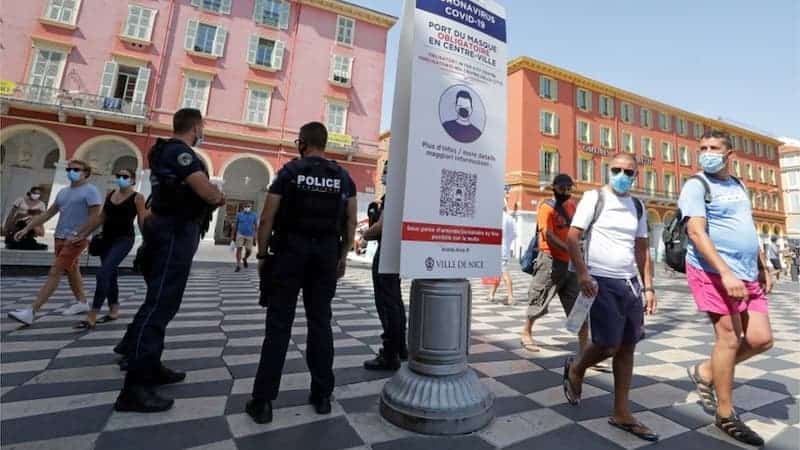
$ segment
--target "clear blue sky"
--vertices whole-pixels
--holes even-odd
[[[653,99],[712,118],[719,117],[776,136],[800,137],[800,0],[510,0],[500,0],[507,8],[509,57],[527,55]],[[389,33],[383,104],[382,130],[390,127],[400,25],[399,21]],[[398,16],[402,7],[402,0],[350,0],[355,3]]]

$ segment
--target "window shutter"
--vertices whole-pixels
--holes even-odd
[[[544,132],[546,129],[546,113],[543,111],[541,111],[540,114],[540,132]]]
[[[134,113],[140,114],[144,112],[144,105],[150,78],[151,70],[145,67],[140,67],[138,71],[136,83],[133,98],[133,103],[132,108]]]
[[[249,64],[256,64],[257,53],[259,42],[260,37],[254,34],[250,36],[248,49],[247,60]]]
[[[220,4],[220,13],[229,15],[231,14],[232,4],[232,0],[222,0]]]
[[[147,19],[146,26],[147,30],[144,39],[148,41],[152,41],[152,34],[154,26],[155,18],[157,14],[157,10],[144,9],[142,17]]]
[[[556,115],[554,115],[554,132],[556,135],[560,134],[560,120],[558,116]]]
[[[254,6],[253,18],[256,23],[260,24],[263,22],[264,8],[264,0],[256,0]]]
[[[279,28],[283,29],[287,29],[289,24],[290,10],[290,3],[287,1],[282,1],[280,7]]]
[[[349,57],[348,60],[347,74],[348,82],[352,84],[353,72],[354,57]]]
[[[200,7],[201,5],[201,0],[191,0],[191,6],[196,7]]]
[[[199,24],[197,20],[189,20],[187,23],[187,27],[185,39],[185,49],[189,51],[193,51],[196,39]]]
[[[276,40],[274,46],[272,56],[271,67],[276,70],[281,70],[283,61],[285,45],[283,41]]]
[[[542,76],[540,76],[539,81],[539,93],[540,97],[545,97],[545,87],[546,79]]]
[[[141,19],[141,8],[135,5],[129,5],[128,10],[128,14],[126,20],[124,32],[125,35],[133,37],[137,36],[137,27],[138,23]]]
[[[221,58],[224,54],[225,45],[227,36],[227,32],[224,27],[218,26],[216,30],[213,49],[213,55]]]
[[[107,61],[104,66],[104,69],[101,81],[99,96],[104,97],[108,97],[112,96],[118,72],[118,64],[114,61]]]
[[[551,82],[551,97],[554,101],[558,99],[558,81],[554,79]]]

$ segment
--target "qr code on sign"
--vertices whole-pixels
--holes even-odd
[[[440,191],[441,189],[440,206],[440,215],[444,216],[474,218],[475,210],[477,175],[471,173],[442,169]]]

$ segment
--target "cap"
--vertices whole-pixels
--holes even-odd
[[[563,185],[567,185],[571,186],[574,185],[572,178],[569,175],[561,173],[563,174],[558,174],[553,180],[552,186],[556,186]]]

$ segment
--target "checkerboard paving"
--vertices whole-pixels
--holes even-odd
[[[193,271],[180,312],[168,329],[164,359],[169,366],[189,373],[185,382],[164,388],[165,393],[177,399],[172,411],[149,415],[113,413],[112,406],[123,379],[112,350],[145,294],[144,282],[138,277],[121,277],[122,320],[97,326],[92,332],[75,332],[72,327],[80,317],[63,317],[54,311],[73,300],[65,281],[34,325],[24,329],[5,317],[9,310],[30,304],[43,279],[39,277],[5,277],[1,282],[2,373],[0,377],[2,417],[0,438],[5,449],[214,449],[452,449],[526,448],[635,449],[649,444],[609,426],[606,421],[612,405],[613,378],[610,374],[592,372],[587,378],[580,407],[566,405],[561,386],[561,368],[565,357],[576,350],[576,340],[563,329],[564,313],[556,300],[549,315],[536,323],[533,334],[543,350],[532,354],[520,348],[519,333],[525,312],[524,295],[530,277],[517,271],[514,275],[517,305],[509,306],[486,302],[488,287],[474,281],[470,363],[494,394],[496,419],[484,430],[466,436],[442,438],[417,435],[384,422],[378,411],[379,394],[389,374],[364,371],[361,364],[379,348],[381,331],[374,304],[369,270],[353,267],[341,282],[333,303],[336,389],[332,415],[319,416],[306,404],[310,379],[304,359],[306,332],[302,306],[298,309],[273,424],[256,426],[243,412],[256,371],[263,334],[264,312],[256,303],[257,276],[253,270],[236,273],[226,268]],[[661,303],[658,315],[647,319],[647,338],[638,347],[631,398],[635,415],[662,435],[658,448],[736,449],[740,447],[710,425],[712,418],[701,411],[685,370],[710,353],[714,338],[707,320],[695,311],[684,278],[664,276],[656,281]],[[800,397],[800,363],[797,285],[781,282],[770,300],[775,348],[737,368],[735,399],[743,418],[768,440],[767,448],[799,448],[798,401]],[[93,292],[93,279],[86,277],[87,291]],[[404,282],[405,301],[410,283]],[[506,298],[502,286],[498,298]]]

